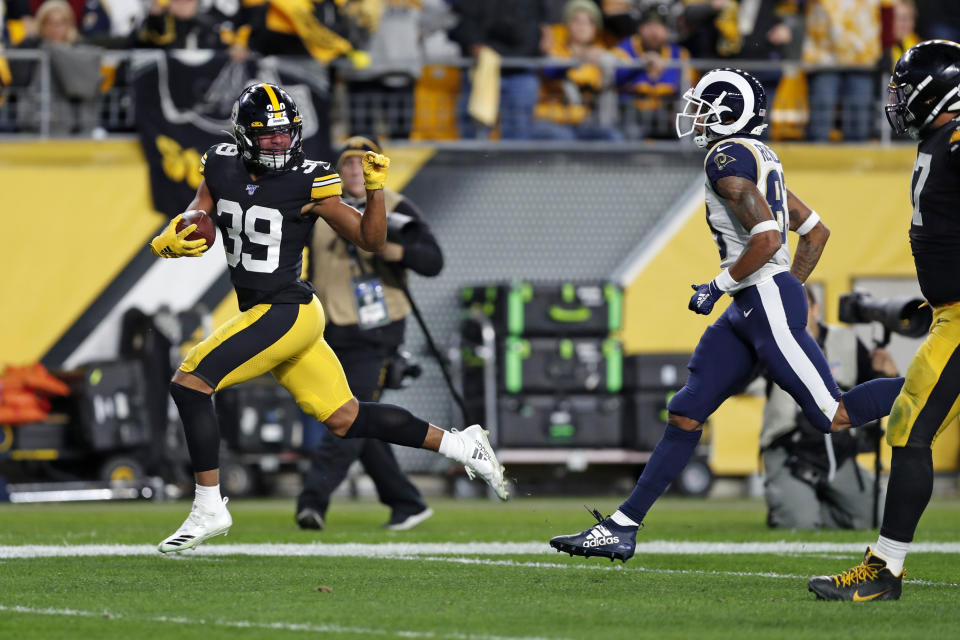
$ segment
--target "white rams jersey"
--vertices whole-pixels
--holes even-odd
[[[781,163],[775,153],[766,144],[751,138],[727,138],[716,144],[708,153],[705,160],[707,222],[719,250],[721,259],[721,269],[733,265],[745,250],[750,238],[750,233],[739,221],[726,200],[717,194],[715,184],[721,178],[734,176],[752,180],[769,205],[781,234],[781,246],[769,261],[748,277],[743,279],[729,293],[734,293],[746,287],[756,284],[790,268],[790,255],[787,239],[789,224],[786,189]]]

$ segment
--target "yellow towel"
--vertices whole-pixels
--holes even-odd
[[[472,88],[468,104],[468,114],[480,123],[491,128],[496,123],[499,109],[500,93],[500,55],[492,49],[484,46],[480,50],[477,60],[477,65],[473,72],[473,79]]]

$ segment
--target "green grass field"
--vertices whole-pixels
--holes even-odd
[[[653,509],[638,540],[704,543],[641,552],[626,564],[558,555],[544,544],[553,535],[576,531],[591,524],[584,503],[608,512],[617,506],[616,499],[527,499],[502,504],[478,500],[432,500],[437,515],[410,532],[388,532],[380,528],[388,510],[372,502],[339,502],[330,510],[327,530],[317,533],[295,529],[290,500],[232,500],[233,528],[229,536],[214,539],[195,552],[163,557],[150,548],[177,527],[189,508],[189,503],[128,503],[0,506],[0,638],[217,638],[372,637],[512,639],[612,638],[833,638],[956,637],[960,604],[960,544],[945,547],[955,553],[917,552],[907,557],[908,580],[902,601],[864,604],[817,602],[806,589],[807,576],[843,570],[859,562],[858,550],[875,540],[876,532],[798,532],[766,530],[762,501],[665,499]],[[935,499],[922,520],[916,541],[927,543],[960,543],[960,499]],[[751,544],[780,542],[790,553],[758,549]],[[808,543],[834,543],[812,550]],[[57,550],[63,557],[37,557]],[[264,543],[291,543],[283,548]]]

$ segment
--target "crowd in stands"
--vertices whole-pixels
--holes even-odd
[[[401,139],[485,138],[612,141],[672,137],[676,100],[705,67],[727,65],[749,69],[766,88],[774,138],[859,141],[877,136],[883,81],[892,64],[908,46],[925,38],[960,39],[960,3],[937,0],[0,0],[0,92],[18,88],[15,125],[0,123],[0,130],[36,131],[37,63],[3,58],[3,50],[40,49],[50,53],[53,101],[57,102],[52,135],[89,134],[96,129],[101,96],[116,85],[108,60],[118,51],[147,48],[220,50],[236,61],[267,55],[301,56],[332,67],[336,84],[346,94],[345,129]]]

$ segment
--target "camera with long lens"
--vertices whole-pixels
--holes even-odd
[[[412,356],[408,351],[403,350],[399,350],[390,361],[387,366],[386,372],[384,378],[384,387],[390,389],[402,389],[408,386],[412,380],[422,376],[422,367]]]
[[[884,338],[880,346],[888,345],[891,334],[895,333],[912,338],[922,337],[928,332],[932,321],[932,310],[923,298],[914,297],[874,298],[863,291],[854,291],[840,296],[838,313],[839,321],[853,324],[877,322],[883,328]]]

